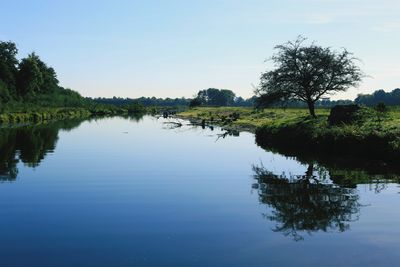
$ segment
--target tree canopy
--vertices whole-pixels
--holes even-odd
[[[26,57],[19,60],[16,58],[18,50],[14,42],[4,42],[0,41],[0,103],[18,102],[19,103],[35,103],[41,106],[81,106],[89,102],[78,93],[72,90],[60,87],[56,72],[52,67],[50,67],[44,62],[40,58],[37,54],[31,53]]]
[[[233,91],[226,89],[207,88],[209,89],[200,90],[197,94],[195,98],[191,100],[190,105],[191,107],[196,106],[253,106],[254,98],[244,99],[241,97],[237,97]]]
[[[341,91],[345,91],[350,87],[357,86],[364,76],[362,71],[355,63],[356,60],[351,53],[344,49],[338,52],[328,47],[324,48],[313,43],[308,46],[304,44],[306,38],[302,37],[298,37],[295,41],[291,41],[275,47],[276,53],[272,56],[271,60],[274,64],[275,68],[262,74],[259,88],[255,92],[259,96],[257,106],[266,106],[278,101],[299,100],[307,103],[311,115],[315,117],[315,102],[325,95]]]

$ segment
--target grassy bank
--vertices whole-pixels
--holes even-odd
[[[8,107],[0,112],[0,124],[29,123],[35,123],[44,121],[57,120],[76,118],[86,118],[92,116],[102,116],[123,115],[127,115],[137,113],[144,113],[148,111],[147,108],[134,106],[130,107],[120,107],[100,105],[91,105],[80,107],[42,107],[35,105],[17,105],[19,106]]]
[[[304,118],[308,116],[308,111],[302,108],[296,109],[285,109],[287,110],[276,108],[257,111],[252,108],[244,107],[199,107],[197,108],[192,108],[178,114],[181,117],[200,121],[204,119],[209,123],[211,123],[222,126],[239,130],[246,130],[254,132],[259,128],[265,125],[287,124],[300,118]],[[329,114],[329,109],[317,109],[317,115],[327,117]]]
[[[50,120],[58,120],[70,118],[83,118],[88,117],[92,114],[89,110],[82,108],[43,108],[45,109],[20,112],[9,112],[0,114],[0,124],[26,123],[29,122],[38,122]]]
[[[227,127],[255,131],[257,142],[262,146],[285,151],[292,149],[335,154],[365,156],[382,159],[400,159],[400,108],[395,107],[389,108],[386,113],[381,114],[371,108],[363,108],[358,112],[356,120],[349,124],[343,124],[331,127],[328,122],[329,109],[317,109],[317,118],[311,118],[306,109],[266,109],[262,111],[256,111],[250,108],[222,107],[223,108],[206,107],[192,109],[179,114],[182,117],[202,120]]]
[[[9,103],[6,105],[0,105],[0,124],[6,125],[18,123],[36,123],[45,121],[69,119],[74,118],[85,118],[93,116],[127,116],[134,115],[132,116],[147,114],[160,114],[164,112],[174,113],[180,110],[184,110],[184,107],[163,107],[149,106],[147,107],[139,104],[135,104],[119,106],[102,104],[95,104],[91,103],[76,107],[41,106],[33,103]]]

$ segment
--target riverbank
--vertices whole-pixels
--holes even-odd
[[[0,114],[0,124],[30,123],[36,123],[46,121],[62,120],[66,119],[81,118],[87,118],[93,116],[102,116],[123,115],[127,115],[141,112],[143,113],[148,111],[145,109],[133,109],[113,107],[68,107],[64,108],[54,107],[46,107],[40,108],[36,107],[31,109],[22,109],[4,112]]]
[[[362,108],[355,121],[351,123],[332,126],[328,124],[329,109],[316,109],[317,118],[309,117],[307,109],[283,109],[275,108],[256,111],[251,108],[229,107],[202,107],[192,109],[178,114],[181,118],[193,119],[210,124],[215,124],[230,129],[250,131],[256,133],[257,144],[270,149],[289,150],[306,150],[314,154],[319,153],[341,155],[347,155],[367,157],[391,161],[400,158],[400,109],[396,107],[388,108],[387,112],[380,113],[371,108]]]
[[[9,112],[0,114],[0,124],[26,123],[31,122],[35,123],[50,120],[60,120],[70,118],[83,118],[91,116],[92,114],[88,109],[82,108],[43,108],[45,109],[20,112],[22,111],[16,112]]]
[[[255,133],[257,129],[266,125],[285,124],[290,122],[299,118],[304,118],[308,116],[308,111],[305,109],[283,109],[277,108],[261,110],[255,110],[249,107],[197,107],[178,113],[179,117],[195,121],[200,124],[204,119],[207,124],[213,124],[233,130],[247,131]],[[328,109],[317,109],[316,111],[317,115],[326,117],[330,114]]]
[[[181,107],[170,107],[144,106],[139,104],[135,104],[123,106],[107,105],[90,105],[79,107],[41,107],[37,105],[21,104],[18,106],[9,106],[5,108],[0,106],[0,126],[8,126],[18,124],[33,123],[78,118],[98,117],[109,116],[135,116],[147,114],[161,114],[166,111],[169,114],[173,114],[184,109]]]

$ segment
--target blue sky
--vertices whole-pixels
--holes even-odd
[[[369,93],[379,88],[390,90],[400,86],[400,0],[282,0],[278,1],[256,0],[206,0],[198,1],[182,0],[148,1],[120,0],[109,1],[101,0],[37,0],[33,1],[9,0],[0,0],[1,13],[0,20],[0,40],[10,40],[17,43],[22,58],[32,51],[37,52],[43,60],[56,69],[61,85],[74,89],[86,96],[113,96],[130,97],[149,96],[170,97],[193,96],[198,90],[211,87],[230,89],[246,98],[252,95],[252,85],[257,85],[261,73],[272,66],[263,61],[272,55],[274,46],[295,38],[301,34],[321,45],[336,48],[345,47],[362,60],[362,68],[371,77],[365,79],[360,87],[337,95],[333,98],[353,98],[359,93]]]

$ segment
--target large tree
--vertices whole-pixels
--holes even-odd
[[[363,73],[356,63],[357,59],[353,57],[353,54],[344,49],[340,51],[333,50],[329,47],[322,47],[315,44],[307,45],[303,44],[306,38],[300,36],[295,41],[291,41],[275,47],[276,52],[271,59],[275,68],[262,74],[260,85],[256,92],[259,97],[258,102],[258,106],[267,106],[275,102],[285,102],[289,100],[298,100],[306,102],[311,116],[315,117],[315,102],[325,95],[341,91],[346,91],[349,87],[357,86],[364,76]]]

